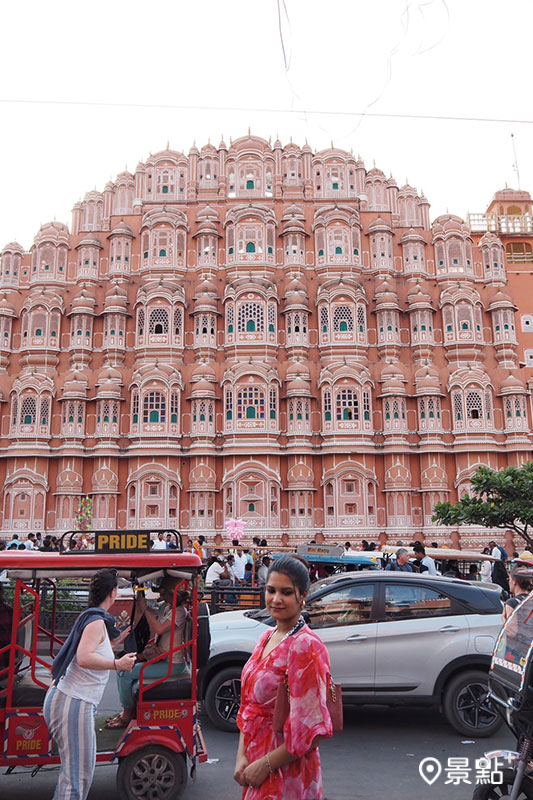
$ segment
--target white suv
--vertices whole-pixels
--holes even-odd
[[[366,571],[335,575],[313,585],[306,604],[309,626],[317,632],[328,648],[334,680],[342,685],[344,702],[349,704],[430,705],[440,706],[451,725],[464,736],[490,736],[502,723],[487,701],[487,674],[496,637],[501,627],[500,587],[454,579],[386,571]],[[211,648],[209,661],[199,674],[199,691],[210,719],[220,729],[233,731],[240,700],[240,674],[261,633],[275,624],[266,610],[219,613],[210,617]]]

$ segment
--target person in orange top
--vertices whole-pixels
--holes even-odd
[[[203,535],[199,535],[197,539],[193,541],[192,547],[195,554],[199,556],[199,558],[203,561],[205,557],[204,548],[205,537]]]

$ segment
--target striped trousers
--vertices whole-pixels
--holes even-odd
[[[69,697],[52,685],[47,692],[44,702],[43,711],[46,723],[58,748],[61,764],[58,780],[53,800],[85,800],[90,790],[95,767],[96,753],[96,739],[94,723],[96,711],[96,706],[92,703]]]

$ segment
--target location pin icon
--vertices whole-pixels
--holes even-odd
[[[432,785],[439,777],[442,771],[442,767],[438,759],[431,757],[427,757],[420,762],[419,767],[419,771],[421,776],[428,785]]]

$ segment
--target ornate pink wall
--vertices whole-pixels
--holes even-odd
[[[402,188],[376,168],[367,171],[361,159],[338,149],[319,152],[247,136],[228,146],[192,148],[188,156],[171,151],[160,152],[74,206],[72,231],[56,222],[42,226],[29,253],[13,242],[2,250],[0,281],[1,524],[3,532],[70,529],[80,496],[92,494],[96,527],[171,526],[213,537],[230,515],[248,519],[248,530],[277,542],[285,532],[291,542],[324,534],[325,540],[396,538],[449,541],[450,535],[430,522],[433,503],[468,492],[471,475],[480,463],[496,468],[529,460],[530,452],[533,309],[530,198],[526,192],[498,192],[487,214],[472,215],[469,226],[458,217],[445,214],[430,224],[428,200],[409,185]],[[460,532],[463,545],[486,540],[484,532]]]

